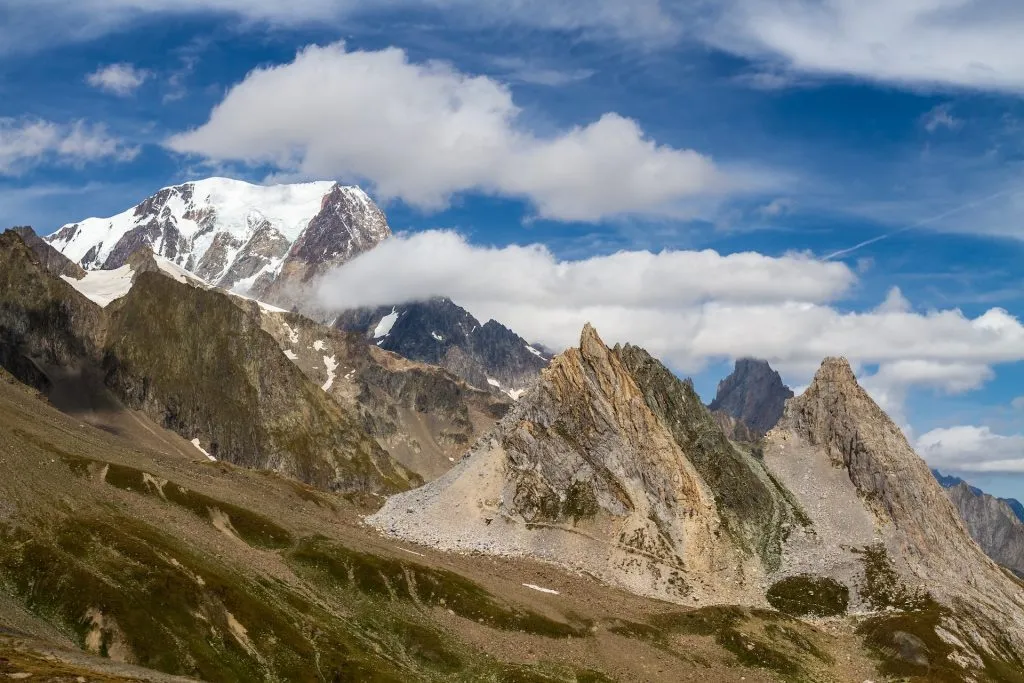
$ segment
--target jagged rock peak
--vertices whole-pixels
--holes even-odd
[[[736,361],[734,371],[719,383],[716,397],[710,405],[711,410],[734,418],[750,428],[754,433],[762,435],[774,426],[782,416],[786,400],[793,398],[793,393],[783,382],[780,375],[764,360],[749,358],[741,358]]]
[[[455,468],[437,480],[406,495],[392,497],[368,522],[391,534],[448,549],[531,556],[580,569],[643,594],[702,605],[713,595],[730,600],[753,600],[750,591],[762,575],[778,565],[783,540],[796,515],[787,498],[756,459],[732,446],[692,388],[642,349],[630,345],[608,348],[590,323],[582,329],[579,345],[554,358],[535,384],[490,434],[482,438]],[[453,518],[452,509],[467,511]]]
[[[815,375],[814,383],[825,382],[843,385],[855,385],[860,388],[853,370],[848,360],[844,357],[827,357],[823,361]]]
[[[579,347],[581,354],[589,360],[598,360],[607,358],[609,350],[600,337],[598,333],[591,323],[587,322],[583,328],[581,333]]]

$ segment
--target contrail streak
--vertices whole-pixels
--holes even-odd
[[[847,255],[862,248],[897,235],[943,219],[960,212],[986,203],[1005,195],[1010,194],[1013,190],[1004,190],[986,197],[964,204],[937,215],[924,219],[905,227],[864,241],[850,247],[833,252],[821,258],[820,261],[828,261],[838,257]]]

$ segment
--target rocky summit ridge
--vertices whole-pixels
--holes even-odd
[[[413,360],[443,367],[477,388],[504,393],[516,399],[549,363],[550,355],[525,340],[513,331],[493,319],[482,323],[466,310],[446,297],[435,297],[425,301],[389,306],[355,309],[344,312],[335,319],[334,325],[340,329],[364,335],[373,345]]]
[[[632,346],[608,348],[589,324],[583,331],[579,347],[557,356],[512,411],[447,474],[422,488],[392,498],[369,522],[392,535],[453,550],[532,556],[581,570],[638,593],[691,604],[737,600],[754,592],[761,577],[778,562],[782,540],[799,515],[758,461],[734,447],[723,435],[695,392],[642,350]]]

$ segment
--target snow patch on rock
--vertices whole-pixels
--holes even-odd
[[[104,308],[113,301],[127,295],[131,288],[135,271],[127,264],[117,269],[105,271],[89,271],[84,278],[78,280],[62,275],[61,278],[90,300]]]
[[[392,311],[389,315],[384,316],[375,328],[373,335],[374,339],[380,339],[387,336],[397,321],[400,314],[392,307]]]

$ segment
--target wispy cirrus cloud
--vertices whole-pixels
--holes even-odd
[[[1024,47],[1019,38],[1024,28],[1024,6],[1013,0],[915,0],[911,2],[887,0],[728,0],[712,8],[702,36],[717,48],[761,62],[775,65],[776,70],[824,76],[850,77],[911,87],[950,88],[1024,93]]]
[[[626,4],[615,0],[516,0],[512,2],[497,0],[388,0],[378,3],[360,3],[353,0],[305,0],[295,3],[282,3],[275,0],[81,0],[71,3],[60,0],[0,0],[0,11],[4,11],[4,21],[0,28],[0,51],[37,50],[42,46],[33,36],[46,35],[51,43],[89,40],[161,17],[216,15],[233,17],[252,27],[296,27],[315,24],[341,26],[350,18],[379,16],[392,11],[411,10],[437,13],[439,24],[473,26],[519,26],[588,35],[598,39],[614,39],[648,47],[675,43],[682,34],[683,23],[679,6],[670,0],[635,0]]]

